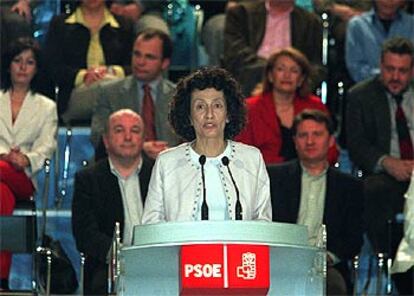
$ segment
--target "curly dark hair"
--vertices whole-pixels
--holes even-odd
[[[170,104],[169,121],[176,134],[187,141],[191,141],[196,138],[195,131],[190,121],[191,111],[191,102],[193,90],[203,90],[209,88],[213,88],[219,91],[223,91],[227,108],[227,117],[229,121],[225,126],[224,135],[224,139],[231,139],[239,133],[244,127],[246,120],[246,109],[244,99],[242,95],[239,83],[235,80],[229,72],[224,69],[217,67],[206,67],[198,70],[181,79],[178,83],[177,87]]]
[[[6,51],[3,56],[3,62],[1,71],[2,73],[2,83],[1,87],[3,90],[7,90],[13,87],[10,74],[10,66],[14,58],[23,52],[23,51],[30,50],[33,52],[34,58],[36,61],[36,68],[37,70],[30,84],[30,89],[36,93],[39,89],[39,70],[42,66],[40,50],[39,44],[32,38],[28,37],[22,37],[15,40],[11,43]]]

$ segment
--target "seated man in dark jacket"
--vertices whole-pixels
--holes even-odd
[[[112,114],[109,118],[103,137],[108,156],[94,165],[81,171],[76,174],[74,197],[72,208],[72,223],[74,236],[78,250],[86,255],[84,284],[85,294],[102,295],[107,293],[107,256],[110,249],[116,222],[120,222],[122,241],[123,245],[130,245],[132,241],[133,227],[141,222],[141,217],[153,164],[153,162],[143,158],[141,153],[143,144],[144,126],[142,118],[132,110],[122,109]]]
[[[362,196],[363,192],[361,183],[357,180],[328,166],[327,156],[328,148],[334,143],[332,123],[327,115],[321,111],[308,109],[297,115],[294,121],[293,130],[295,145],[299,159],[279,165],[269,166],[268,170],[271,182],[271,192],[273,211],[273,221],[302,224],[308,226],[309,242],[312,246],[316,244],[321,225],[325,223],[327,231],[327,263],[328,267],[327,280],[327,295],[342,295],[347,293],[347,286],[349,282],[349,273],[347,265],[347,260],[352,258],[359,253],[363,241],[362,212]]]

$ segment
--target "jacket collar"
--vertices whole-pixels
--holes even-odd
[[[66,17],[65,23],[70,24],[79,24],[88,27],[85,21],[80,7],[78,7],[75,11],[75,12],[71,14],[67,19]],[[112,27],[115,28],[119,28],[120,26],[118,22],[115,18],[109,11],[105,6],[104,11],[104,18],[101,27],[105,26],[107,24]]]

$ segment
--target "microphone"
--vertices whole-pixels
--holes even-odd
[[[240,197],[239,190],[234,179],[229,166],[229,158],[226,156],[225,156],[221,159],[224,166],[226,166],[232,182],[236,192],[237,202],[236,200],[235,211],[235,216],[236,220],[242,220],[242,215],[243,211],[242,210],[242,206],[240,202]]]
[[[201,208],[201,220],[208,220],[209,213],[208,212],[208,206],[206,200],[206,192],[205,179],[204,166],[206,162],[206,157],[205,155],[201,155],[199,158],[199,162],[201,166],[202,181],[203,189],[203,200]]]

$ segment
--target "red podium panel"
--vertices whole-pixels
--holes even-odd
[[[180,252],[180,295],[266,295],[268,291],[270,283],[269,268],[269,247],[262,245],[226,244],[202,244],[198,245],[192,245],[182,246]]]

